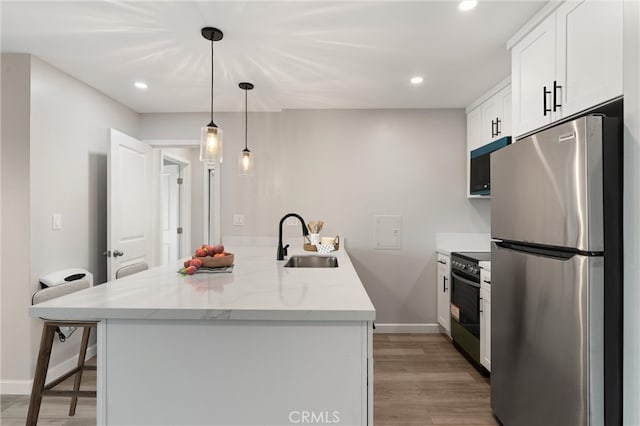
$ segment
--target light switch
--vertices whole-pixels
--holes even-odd
[[[300,226],[300,221],[295,217],[290,217],[285,220],[285,224],[288,226]],[[305,225],[306,227],[306,224]]]
[[[402,247],[402,216],[398,215],[374,215],[374,249],[400,250]]]
[[[62,228],[62,218],[61,214],[58,213],[54,213],[52,216],[52,230],[61,230]]]
[[[244,226],[244,215],[242,214],[234,214],[233,217],[233,225],[236,226]]]

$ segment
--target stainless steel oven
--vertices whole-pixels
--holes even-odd
[[[451,256],[451,335],[455,346],[479,369],[483,370],[480,364],[480,272],[479,261],[490,261],[490,252],[453,252]]]

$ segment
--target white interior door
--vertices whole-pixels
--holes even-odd
[[[152,241],[152,217],[154,210],[152,203],[152,158],[150,146],[111,128],[108,156],[108,224],[107,247],[107,270],[108,280],[115,280],[115,273],[120,267],[139,262],[147,262],[151,267],[153,250]]]
[[[178,179],[180,178],[180,165],[173,163],[169,163],[165,160],[162,173],[162,222],[163,244],[163,264],[175,262],[180,256],[179,234],[178,229],[180,226],[180,195]]]

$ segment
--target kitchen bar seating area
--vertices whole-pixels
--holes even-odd
[[[1,424],[120,425],[460,425],[640,425],[640,310],[640,222],[640,2],[621,0],[483,0],[339,2],[99,1],[84,2],[3,2],[0,29],[1,128],[0,149],[0,420]]]

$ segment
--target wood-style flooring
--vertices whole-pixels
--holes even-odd
[[[443,425],[497,425],[491,414],[489,384],[488,380],[480,375],[455,349],[446,337],[436,334],[374,334],[374,417],[376,426]],[[69,398],[45,397],[42,404],[38,425],[75,426],[95,425],[96,419],[95,399],[79,399],[76,415],[68,418]],[[29,400],[28,396],[1,395],[0,425],[5,426],[24,426]],[[95,372],[88,371],[83,378],[83,386],[95,387]],[[67,386],[72,386],[69,379]]]
[[[472,367],[445,336],[437,334],[374,334],[374,421],[376,426],[437,425],[498,425],[491,413],[489,380]]]

